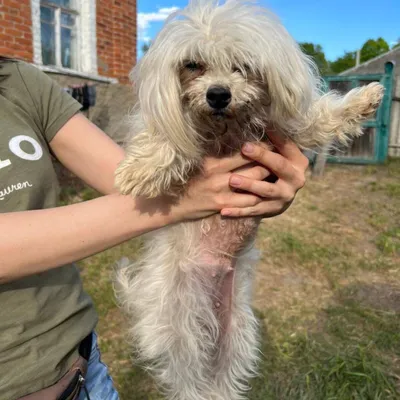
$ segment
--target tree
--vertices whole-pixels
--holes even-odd
[[[143,54],[147,52],[150,47],[151,43],[152,42],[147,42],[143,44],[141,49],[143,53]]]
[[[346,70],[355,66],[356,62],[356,53],[354,52],[345,52],[345,54],[334,61],[330,63],[330,67],[333,73],[338,74]]]
[[[375,40],[371,39],[367,40],[364,44],[361,49],[360,56],[360,62],[362,63],[367,61],[382,54],[386,53],[390,49],[388,44],[383,38],[379,37],[379,38]]]
[[[315,44],[307,42],[302,42],[304,43],[299,43],[299,44],[302,49],[304,53],[313,58],[313,59],[317,66],[319,70],[321,75],[324,75],[329,73],[330,71],[330,67],[328,62],[326,59],[323,49],[319,44]]]

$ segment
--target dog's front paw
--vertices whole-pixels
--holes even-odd
[[[358,121],[370,118],[374,115],[378,108],[382,100],[384,93],[384,87],[376,81],[365,86],[354,89],[348,93],[347,98],[347,117],[354,120],[358,122]]]
[[[138,196],[143,196],[149,198],[154,198],[163,194],[167,194],[169,190],[168,180],[165,176],[165,171],[161,169],[156,169],[154,165],[139,160],[125,159],[116,170],[115,177],[115,186],[121,194],[127,195],[129,194],[135,197]]]

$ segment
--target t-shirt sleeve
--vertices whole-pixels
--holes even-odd
[[[32,101],[36,116],[38,126],[47,142],[49,143],[66,122],[82,108],[82,105],[77,101],[68,93],[61,88],[60,85],[39,69],[26,63],[19,63],[18,69],[27,91]]]

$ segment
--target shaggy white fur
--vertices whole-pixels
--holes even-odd
[[[200,172],[203,158],[207,155],[219,157],[238,152],[244,142],[251,140],[268,142],[266,129],[275,129],[293,140],[302,148],[321,148],[336,141],[343,144],[362,133],[361,122],[375,113],[383,94],[383,87],[377,83],[353,90],[344,96],[334,92],[322,93],[321,80],[311,59],[306,56],[273,14],[251,2],[232,0],[219,4],[215,1],[197,0],[171,16],[146,54],[134,69],[132,75],[137,101],[132,118],[132,136],[128,139],[125,159],[116,171],[116,185],[121,193],[151,198],[163,194],[177,197],[182,194],[189,179]],[[180,400],[236,400],[245,398],[249,379],[257,373],[258,345],[257,322],[251,308],[254,267],[256,260],[253,244],[259,222],[258,218],[222,219],[217,215],[200,221],[182,223],[162,229],[146,236],[144,253],[136,263],[124,263],[119,266],[116,277],[116,295],[132,321],[130,332],[138,360],[143,361],[169,399]]]

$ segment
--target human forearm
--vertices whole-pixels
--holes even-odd
[[[68,206],[49,209],[0,214],[0,224],[2,228],[0,232],[0,283],[16,279],[33,274],[84,258],[99,252],[174,221],[173,212],[162,212],[155,208],[153,214],[139,210],[138,202],[128,196],[113,194],[93,200]]]
[[[60,130],[50,143],[50,147],[60,162],[69,170],[90,186],[94,188],[102,194],[109,194],[117,192],[114,185],[114,172],[118,165],[124,157],[124,150],[100,129],[81,114],[77,114],[68,121]]]

